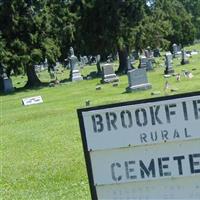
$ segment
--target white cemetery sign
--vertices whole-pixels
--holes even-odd
[[[92,199],[180,199],[184,198],[191,199],[200,199],[200,134],[199,130],[200,118],[200,91],[191,93],[151,99],[120,103],[90,108],[80,109],[78,111],[79,120],[86,162],[91,191]]]
[[[43,100],[41,96],[36,96],[34,97],[23,98],[22,100],[22,104],[26,106],[36,104],[43,103]]]

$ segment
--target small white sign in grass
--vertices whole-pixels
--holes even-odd
[[[25,106],[36,104],[43,103],[43,100],[41,96],[36,96],[34,97],[23,98],[22,100],[22,104]]]

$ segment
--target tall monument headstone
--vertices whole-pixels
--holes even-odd
[[[96,57],[96,60],[97,72],[99,76],[101,73],[101,68],[100,63],[101,57],[99,53]]]
[[[178,47],[177,44],[174,43],[172,46],[173,50],[173,57],[175,58],[178,51]]]
[[[74,52],[73,47],[70,47],[70,55],[69,59],[70,71],[71,69],[70,74],[70,79],[72,82],[77,81],[83,80],[83,76],[82,78],[80,71],[79,70],[79,66],[78,62],[79,63],[78,59],[74,54]]]
[[[187,55],[186,56],[186,52],[187,51],[183,50],[181,51],[182,55],[181,65],[189,64],[189,61]]]
[[[165,58],[165,65],[166,67],[164,73],[167,74],[174,73],[174,70],[172,64],[172,55],[169,51],[169,53],[166,53]]]

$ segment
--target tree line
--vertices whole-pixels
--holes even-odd
[[[200,0],[98,0],[0,0],[0,61],[1,65],[5,66],[7,75],[10,76],[12,69],[16,75],[25,72],[28,78],[26,87],[39,86],[41,83],[35,72],[34,65],[43,62],[47,58],[49,67],[55,65],[56,61],[63,62],[68,56],[68,51],[70,46],[74,47],[76,53],[80,55],[95,55],[99,54],[103,56],[118,52],[119,58],[119,65],[118,72],[122,73],[126,73],[127,69],[127,57],[132,49],[140,51],[147,47],[167,49],[174,43],[185,45],[192,44],[194,40],[200,38]]]

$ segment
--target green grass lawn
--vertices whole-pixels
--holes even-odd
[[[194,76],[192,79],[181,77],[181,81],[177,82],[174,76],[167,79],[170,85],[169,91],[164,91],[164,85],[166,80],[163,76],[164,69],[161,65],[164,61],[161,59],[157,60],[154,71],[148,73],[148,78],[152,86],[152,90],[140,91],[133,93],[125,93],[125,89],[128,84],[127,76],[119,76],[120,81],[118,87],[114,87],[110,84],[102,85],[102,90],[97,91],[95,88],[97,83],[100,83],[100,79],[86,80],[75,83],[66,82],[55,87],[46,87],[29,90],[19,90],[13,94],[1,96],[1,130],[1,141],[0,150],[1,162],[0,199],[12,200],[47,199],[65,199],[70,200],[81,199],[90,199],[90,195],[80,133],[76,109],[85,106],[85,101],[90,100],[92,106],[138,99],[143,99],[166,95],[170,95],[200,90],[200,54],[190,57],[190,64],[181,66],[179,59],[175,59],[173,65],[176,73],[182,73],[183,69],[191,71]],[[44,103],[25,107],[21,104],[22,98],[34,96],[42,95]],[[18,77],[12,77],[14,85],[18,88],[24,85],[26,81],[26,77],[20,76]],[[87,66],[81,72],[85,76],[91,72],[96,70],[96,66]],[[46,83],[50,80],[47,72],[40,73],[40,79]],[[66,72],[57,74],[60,80],[69,78],[69,71],[65,70]],[[196,45],[188,49],[196,49],[200,50],[200,45]],[[159,95],[150,95],[155,91],[160,91]],[[171,92],[170,89],[179,89],[175,92]]]

